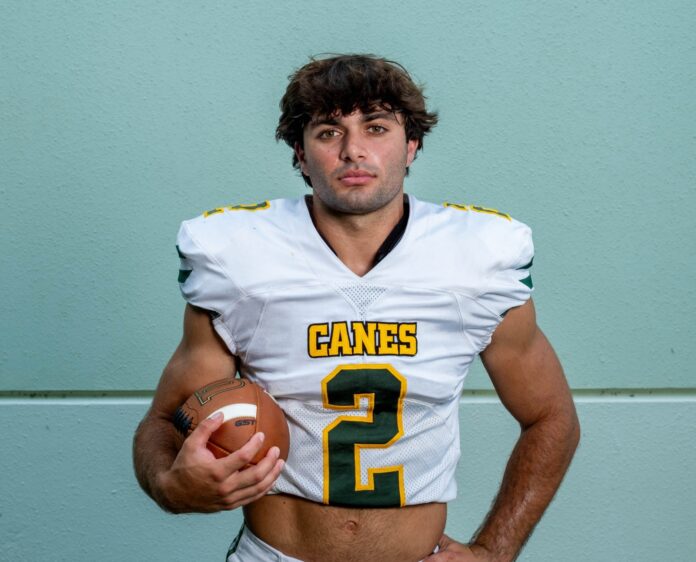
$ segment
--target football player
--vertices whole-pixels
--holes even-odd
[[[515,559],[558,488],[578,444],[579,428],[573,401],[559,361],[537,324],[531,299],[533,247],[529,228],[502,212],[473,205],[426,203],[404,194],[402,182],[438,115],[427,110],[421,90],[399,64],[374,56],[344,55],[313,60],[293,74],[282,101],[277,136],[293,148],[293,162],[312,191],[304,198],[216,208],[182,224],[177,246],[182,265],[179,279],[186,304],[182,341],[164,370],[151,407],[137,430],[134,443],[135,468],[142,487],[163,509],[173,512],[212,512],[243,507],[245,524],[228,553],[228,561],[275,560],[334,561],[509,561]],[[508,462],[498,495],[480,528],[469,541],[459,542],[444,535],[447,503],[456,497],[455,470],[459,457],[458,401],[469,366],[479,354],[503,404],[520,424],[521,433]],[[218,416],[204,421],[183,441],[172,426],[172,415],[194,390],[214,380],[237,373],[265,387],[286,412],[291,436],[288,462],[281,461],[274,446],[257,465],[248,465],[265,438],[257,433],[242,449],[216,460],[204,445],[222,421]]]

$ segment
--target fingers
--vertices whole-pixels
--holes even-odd
[[[185,441],[170,471],[176,484],[177,497],[181,510],[206,511],[229,510],[255,501],[267,493],[276,481],[284,465],[284,461],[279,458],[280,452],[278,446],[271,447],[256,465],[250,465],[251,461],[263,447],[265,437],[263,433],[255,433],[243,447],[224,458],[216,459],[206,446],[209,435],[217,429],[222,422],[222,416],[204,420]]]
[[[240,486],[254,486],[268,475],[274,471],[279,457],[279,448],[274,446],[270,448],[263,459],[255,465],[250,466],[244,465],[248,468],[240,469],[237,473]]]
[[[222,425],[224,418],[223,412],[218,412],[213,416],[201,421],[184,442],[187,443],[191,446],[200,447],[204,447],[213,433]]]
[[[233,472],[225,481],[220,483],[219,490],[221,502],[220,503],[221,509],[229,510],[253,502],[265,495],[271,488],[277,479],[284,465],[284,461],[279,458],[279,449],[273,446],[259,463]]]
[[[267,494],[277,479],[284,465],[284,460],[275,458],[268,470],[261,464],[249,468],[237,473],[238,478],[232,485],[236,489],[225,498],[225,505],[224,509],[233,509],[253,502]],[[230,480],[235,481],[234,476]]]
[[[231,473],[223,484],[227,483],[231,484],[238,489],[250,487],[256,487],[261,488],[260,484],[265,482],[271,479],[269,486],[273,484],[280,472],[279,468],[283,467],[284,463],[281,458],[279,464],[279,449],[276,447],[271,447],[262,460],[257,465],[249,465],[244,462],[244,467]]]
[[[446,550],[449,545],[453,542],[452,539],[445,534],[443,532],[443,534],[438,542],[439,550]]]
[[[450,541],[449,537],[443,533],[437,544],[437,552],[430,555],[424,558],[422,562],[428,562],[438,560],[439,558],[437,553],[440,553],[446,548],[447,541]]]
[[[284,461],[279,458],[280,452],[278,447],[274,446],[269,449],[261,460],[255,465],[249,464],[263,446],[265,438],[264,433],[255,433],[243,447],[226,457],[214,460],[210,468],[210,478],[217,497],[217,504],[219,509],[232,509],[256,500],[268,492],[278,477],[284,465]]]
[[[425,558],[422,562],[430,562],[455,560],[463,562],[483,562],[493,559],[486,556],[481,556],[480,551],[474,551],[470,545],[460,543],[443,534],[438,543],[438,552],[430,555]]]
[[[262,448],[265,440],[265,435],[261,432],[256,433],[239,449],[221,460],[222,464],[229,473],[242,469],[251,463],[252,460]]]

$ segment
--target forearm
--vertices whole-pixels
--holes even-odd
[[[141,487],[161,508],[171,512],[171,508],[157,485],[158,475],[170,469],[181,445],[182,439],[175,429],[172,423],[165,419],[148,414],[141,422],[136,431],[133,443],[133,459],[136,476]]]
[[[570,463],[579,439],[579,426],[574,410],[543,419],[524,429],[521,434],[508,462],[498,494],[491,509],[484,522],[474,536],[471,544],[483,547],[496,561],[505,562],[514,560],[554,496]]]

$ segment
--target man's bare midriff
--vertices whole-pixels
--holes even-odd
[[[268,495],[244,508],[246,524],[253,533],[267,543],[284,553],[307,562],[364,562],[368,561],[395,562],[417,562],[432,552],[444,530],[446,517],[446,503],[431,503],[398,508],[349,508],[324,505],[288,495]]]

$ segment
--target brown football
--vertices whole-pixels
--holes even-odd
[[[289,432],[284,413],[272,397],[261,387],[247,380],[227,377],[210,383],[194,392],[176,412],[174,418],[174,425],[184,436],[188,436],[200,422],[218,412],[223,412],[224,422],[210,437],[206,447],[218,458],[223,458],[241,447],[257,432],[263,432],[265,436],[263,447],[252,460],[251,464],[257,464],[272,446],[278,446],[280,450],[280,458],[287,459],[289,447]]]

